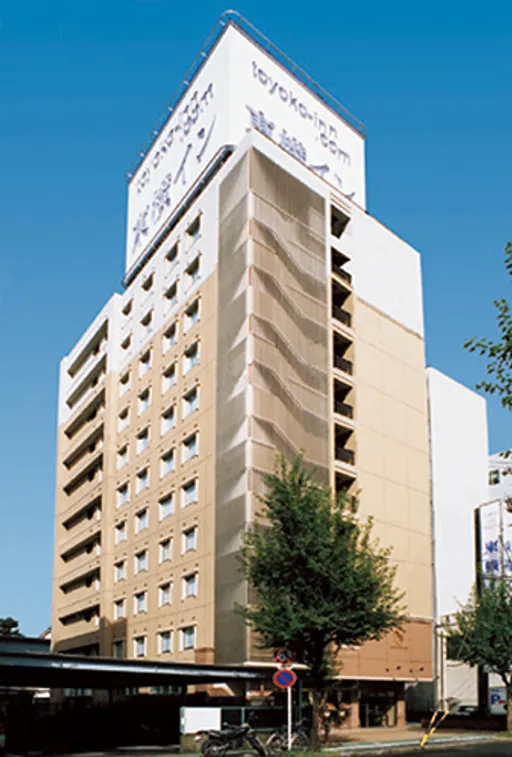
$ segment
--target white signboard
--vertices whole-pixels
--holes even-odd
[[[180,712],[181,734],[193,734],[203,730],[219,730],[221,727],[221,708],[215,707],[181,707]]]
[[[234,26],[229,25],[135,173],[129,185],[126,269],[130,268],[158,237],[173,212],[225,145],[238,145],[250,128],[258,130],[332,185],[364,207],[365,203],[364,159],[364,138],[332,111],[304,85]]]

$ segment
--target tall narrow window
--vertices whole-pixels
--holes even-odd
[[[162,392],[163,394],[175,385],[176,381],[176,367],[174,363],[166,369],[163,373],[162,378]]]
[[[197,431],[189,436],[183,441],[182,446],[182,462],[186,462],[195,457],[198,456],[198,438],[199,436]]]
[[[175,409],[174,405],[165,410],[162,414],[161,419],[161,434],[164,435],[175,427]]]
[[[136,481],[137,493],[141,492],[149,487],[149,470],[146,468],[137,473]]]
[[[159,519],[162,520],[170,516],[174,513],[174,498],[172,494],[170,494],[165,496],[159,500]]]
[[[185,311],[184,320],[184,331],[187,332],[191,328],[199,321],[200,313],[200,308],[199,297],[191,303]]]
[[[163,342],[162,344],[163,354],[166,354],[170,348],[176,344],[177,340],[177,322],[173,322],[166,330],[163,335]]]
[[[185,507],[194,503],[197,502],[198,494],[197,479],[194,478],[185,484],[182,488],[182,506]]]
[[[149,387],[144,390],[138,395],[138,411],[139,415],[141,414],[149,408],[151,403],[151,392]]]
[[[198,409],[199,405],[199,390],[197,385],[190,390],[183,396],[182,411],[182,417],[185,418],[192,413]]]
[[[145,657],[147,653],[147,638],[144,636],[134,637],[134,657]]]
[[[147,427],[137,434],[137,455],[148,449],[149,445],[149,428]]]
[[[141,377],[149,371],[151,367],[151,350],[147,350],[141,357],[139,361],[139,376]]]
[[[138,512],[135,517],[135,531],[137,534],[144,530],[148,528],[148,508],[144,508]]]

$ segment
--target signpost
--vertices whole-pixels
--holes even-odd
[[[273,676],[273,682],[279,688],[287,690],[287,708],[288,714],[287,731],[288,751],[291,751],[292,743],[292,686],[297,682],[297,677],[293,670],[288,667],[293,659],[293,654],[287,649],[283,647],[276,650],[274,654],[274,660],[280,664],[281,668],[276,671]]]

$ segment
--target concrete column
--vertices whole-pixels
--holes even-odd
[[[347,719],[347,728],[350,729],[359,728],[361,724],[360,723],[360,707],[357,692],[352,692],[351,696],[350,709]]]
[[[406,709],[404,696],[403,692],[401,692],[395,706],[397,715],[397,727],[406,727]]]

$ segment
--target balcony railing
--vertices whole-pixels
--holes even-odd
[[[354,465],[355,460],[355,456],[354,451],[340,446],[335,446],[335,455],[336,459],[341,461],[350,465]]]
[[[332,271],[341,278],[345,281],[350,284],[352,281],[352,277],[350,273],[346,271],[339,265],[332,261]]]
[[[352,419],[353,417],[353,406],[340,400],[335,399],[334,404],[334,409],[336,413],[345,417]]]
[[[352,376],[353,370],[353,362],[339,355],[334,354],[334,367]]]
[[[337,320],[349,327],[351,327],[352,317],[350,313],[337,305],[333,304],[332,311],[332,316]]]

